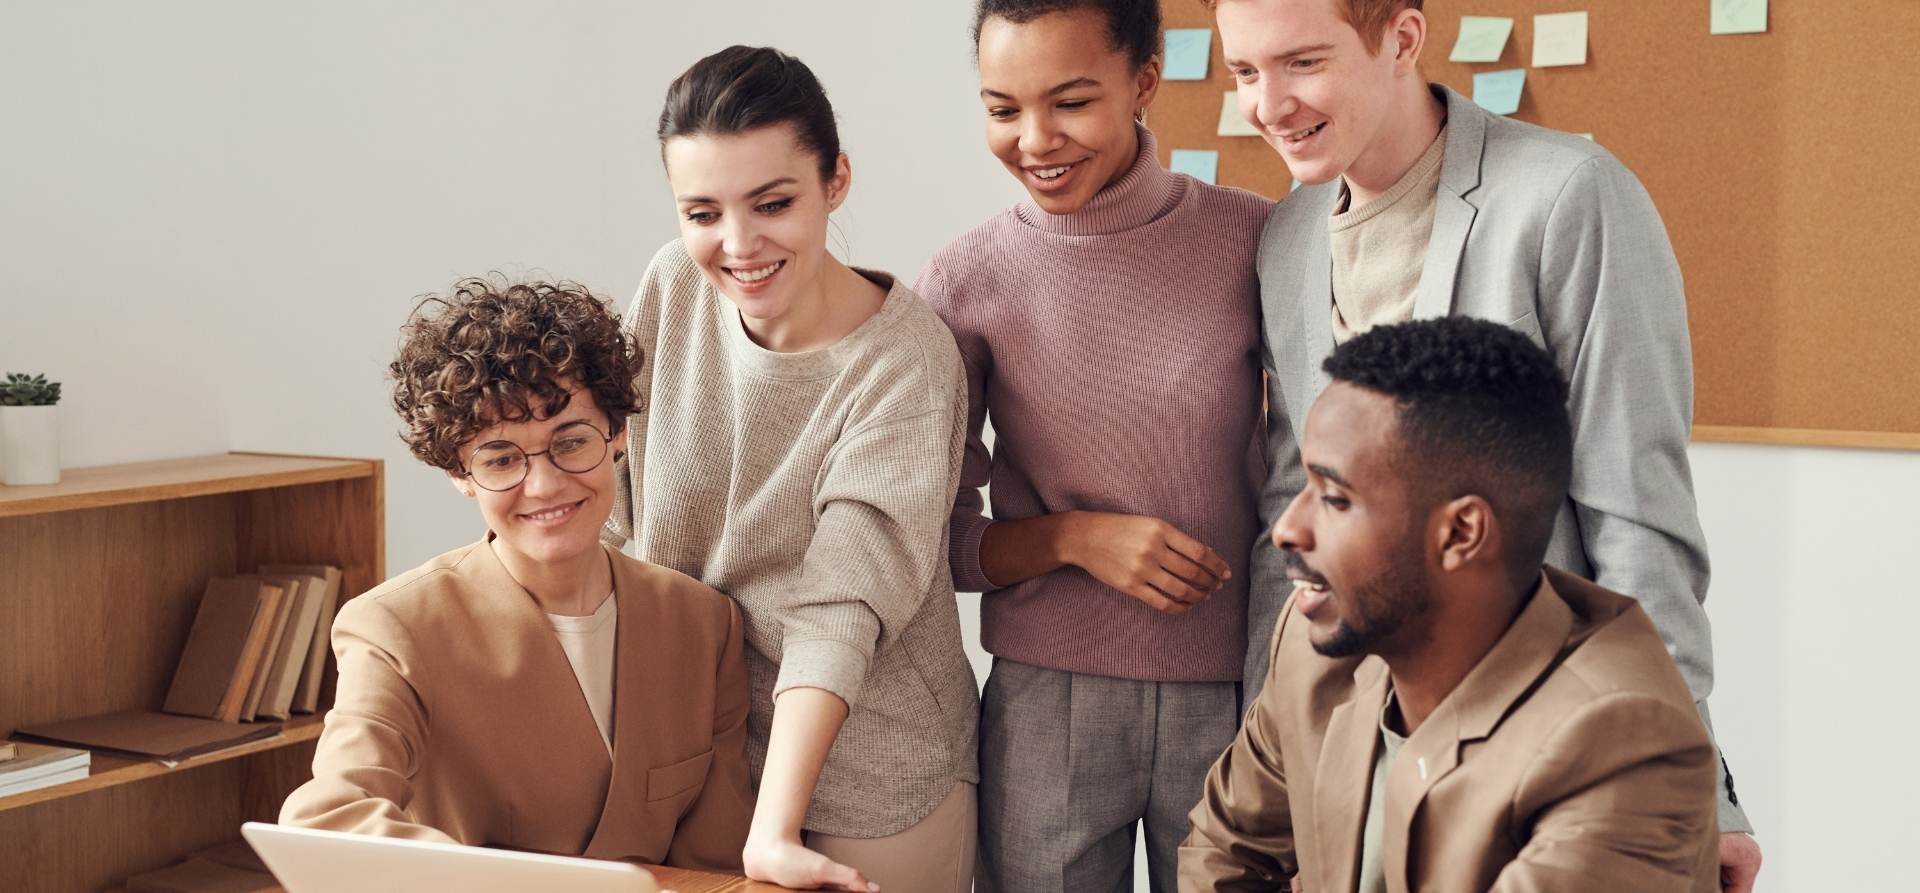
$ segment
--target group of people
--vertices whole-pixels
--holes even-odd
[[[1680,272],[1652,201],[1631,173],[1593,142],[1494,116],[1418,73],[1429,30],[1418,0],[1219,0],[1210,3],[1244,114],[1302,186],[1277,203],[1165,170],[1146,120],[1162,74],[1159,0],[977,0],[974,34],[987,146],[1029,195],[937,252],[914,281],[847,265],[827,251],[827,223],[854,181],[824,89],[804,63],[775,49],[733,46],[700,60],[670,85],[657,130],[682,236],[657,251],[623,320],[575,283],[471,278],[416,308],[390,371],[406,444],[477,505],[487,534],[347,602],[333,625],[339,682],[308,781],[284,803],[282,821],[339,830],[725,870],[792,887],[892,892],[1126,890],[1141,827],[1152,890],[1747,890],[1760,860],[1706,721],[1712,662],[1703,601],[1709,566],[1689,483],[1691,363]],[[963,651],[955,591],[983,592],[980,631],[995,663],[981,694]]]

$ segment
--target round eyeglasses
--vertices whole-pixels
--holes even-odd
[[[482,488],[497,492],[512,490],[526,480],[533,457],[545,455],[558,470],[570,473],[584,473],[597,468],[605,459],[612,434],[602,432],[588,421],[576,421],[563,426],[556,431],[545,450],[527,453],[516,444],[505,441],[491,441],[475,449],[464,470],[467,477]]]

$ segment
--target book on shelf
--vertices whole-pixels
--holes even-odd
[[[247,646],[262,606],[258,582],[218,577],[207,583],[162,708],[167,712],[212,718],[221,717],[228,705],[232,705],[235,719],[252,677],[244,671]]]
[[[317,625],[325,583],[324,578],[308,575],[247,575],[289,589],[289,619],[268,660],[263,666],[265,685],[262,697],[255,712],[255,716],[281,720],[289,719],[297,686],[304,671]]]
[[[339,567],[321,564],[274,563],[261,565],[259,572],[264,574],[317,576],[324,581],[314,634],[310,642],[306,667],[297,684],[291,707],[292,712],[313,713],[317,710],[326,658],[330,651],[330,632],[333,618],[339,602],[343,574]]]
[[[271,874],[232,867],[201,856],[195,856],[167,868],[136,875],[127,880],[127,893],[270,893],[278,893],[282,888]]]
[[[251,579],[259,585],[263,598],[272,600],[276,607],[267,625],[267,630],[238,719],[242,721],[253,721],[258,714],[260,703],[267,690],[272,671],[271,662],[280,645],[291,617],[291,611],[297,599],[297,586],[277,584],[256,576],[242,576],[241,579]]]
[[[16,747],[14,743],[9,741],[0,741],[0,764],[12,760],[16,757]]]
[[[278,723],[245,724],[149,711],[124,711],[22,728],[16,736],[48,743],[114,752],[135,757],[175,761],[278,735],[281,728]]]
[[[15,750],[15,757],[0,765],[0,798],[86,778],[90,772],[91,756],[87,751],[28,742],[6,742]]]

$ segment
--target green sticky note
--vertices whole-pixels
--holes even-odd
[[[1473,78],[1473,98],[1476,103],[1497,115],[1509,115],[1518,111],[1523,91],[1526,72],[1523,68],[1490,72],[1476,73]]]
[[[1175,149],[1171,153],[1169,169],[1174,172],[1187,174],[1197,179],[1210,184],[1216,183],[1218,164],[1218,152],[1211,150],[1197,150]]]
[[[1501,56],[1515,21],[1508,17],[1462,16],[1460,20],[1460,32],[1448,60],[1455,62],[1497,62]]]
[[[1711,0],[1710,32],[1715,35],[1730,34],[1765,33],[1768,29],[1768,0]]]
[[[1217,128],[1217,136],[1261,136],[1260,132],[1240,114],[1237,97],[1237,91],[1226,91],[1223,96],[1222,107]]]
[[[1206,80],[1212,35],[1211,29],[1168,29],[1165,33],[1165,47],[1162,77],[1167,80]]]
[[[1535,15],[1534,20],[1532,66],[1537,67],[1584,65],[1587,60],[1588,34],[1588,12],[1581,12]]]

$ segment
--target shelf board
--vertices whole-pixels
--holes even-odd
[[[324,715],[298,715],[283,723],[279,734],[225,749],[188,758],[173,767],[151,760],[93,752],[88,778],[0,798],[0,812],[87,793],[174,772],[178,772],[313,740],[319,736]]]
[[[376,476],[376,462],[361,460],[238,452],[225,454],[63,470],[60,484],[32,486],[0,486],[0,518],[14,516],[122,505]]]

